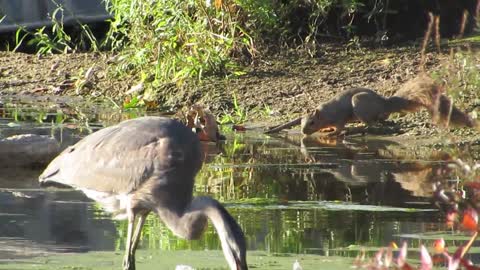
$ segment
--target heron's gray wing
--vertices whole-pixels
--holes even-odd
[[[50,164],[40,177],[40,181],[52,181],[79,188],[89,189],[103,192],[128,193],[136,189],[145,181],[154,177],[163,180],[162,175],[170,171],[194,166],[191,171],[196,173],[201,165],[196,161],[200,153],[198,140],[190,130],[178,122],[167,118],[153,117],[145,117],[123,122],[117,125],[100,130],[86,137],[73,146],[66,149],[57,157]]]

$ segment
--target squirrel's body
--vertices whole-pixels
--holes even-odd
[[[442,87],[434,82],[434,80],[425,75],[421,75],[408,82],[391,97],[385,97],[370,89],[362,88],[355,88],[347,90],[337,95],[333,98],[317,107],[314,112],[304,116],[301,121],[301,127],[302,133],[308,135],[320,130],[331,129],[335,129],[328,135],[337,135],[341,133],[347,123],[355,121],[359,121],[369,124],[387,119],[391,113],[400,112],[415,112],[422,108],[426,108],[436,123],[447,124],[458,126],[476,127],[477,123],[468,116],[468,115],[452,105],[450,100],[442,94]]]

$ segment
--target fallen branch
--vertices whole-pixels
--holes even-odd
[[[290,128],[294,126],[299,125],[301,122],[302,117],[298,117],[298,118],[284,124],[279,125],[272,127],[265,131],[266,134],[269,134],[276,133],[284,129]]]

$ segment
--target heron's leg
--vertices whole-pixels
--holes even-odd
[[[147,215],[148,217],[149,212],[142,212],[141,214],[140,212],[133,236],[132,245],[131,243],[130,257],[131,255],[134,259],[135,257],[135,253],[136,249],[137,249],[141,234],[142,228],[146,220]]]
[[[127,212],[128,217],[128,221],[127,236],[126,244],[125,255],[123,263],[123,269],[126,270],[135,270],[135,263],[134,258],[131,254],[132,242],[132,237],[134,229],[134,224],[136,216],[135,215],[131,209]]]

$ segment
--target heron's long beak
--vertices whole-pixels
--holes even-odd
[[[242,263],[239,259],[235,257],[236,267],[237,270],[248,270],[248,267],[245,262],[243,265]]]
[[[236,266],[237,270],[242,270],[241,267],[241,263],[236,257],[235,262],[236,260]]]

